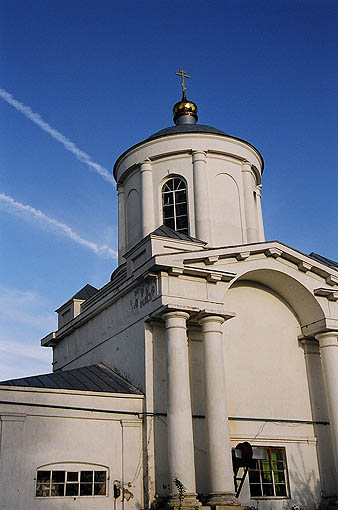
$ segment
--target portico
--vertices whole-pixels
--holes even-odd
[[[162,315],[165,322],[167,350],[167,403],[169,470],[172,489],[170,500],[173,507],[179,506],[177,488],[173,481],[178,480],[182,483],[187,491],[184,498],[183,506],[195,506],[200,504],[196,498],[195,466],[194,461],[194,439],[193,435],[189,362],[187,325],[190,315],[186,311],[174,310]],[[222,328],[223,323],[235,314],[219,315],[202,315],[199,321],[201,326],[204,351],[206,411],[208,438],[209,489],[208,504],[212,506],[218,505],[223,506],[240,504],[234,493],[234,488],[230,438],[228,420],[222,338],[223,333]]]

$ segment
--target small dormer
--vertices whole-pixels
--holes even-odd
[[[66,324],[81,313],[81,305],[89,298],[95,294],[99,290],[94,287],[88,284],[87,284],[70,299],[55,311],[58,313],[58,329],[62,328]]]

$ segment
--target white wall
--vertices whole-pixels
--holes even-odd
[[[196,236],[195,203],[202,200],[208,200],[209,217],[205,220],[212,226],[208,241],[210,246],[226,246],[246,243],[249,225],[245,215],[256,216],[250,223],[251,235],[251,242],[261,240],[258,228],[260,220],[254,196],[255,187],[260,183],[260,177],[252,171],[251,181],[243,177],[243,165],[246,161],[246,171],[254,166],[260,175],[262,163],[256,150],[245,142],[217,135],[191,133],[167,137],[145,142],[140,146],[130,150],[117,165],[117,182],[124,184],[125,194],[121,200],[126,200],[126,228],[127,250],[142,239],[142,210],[152,208],[154,230],[163,223],[161,196],[161,189],[165,179],[172,175],[183,176],[187,183],[188,196],[189,231],[191,236]],[[193,154],[196,150],[206,152],[206,161],[204,182],[198,188],[203,191],[203,198],[199,193],[194,182]],[[150,158],[152,181],[153,185],[145,204],[141,203],[141,190],[140,165],[146,158]],[[250,190],[244,190],[245,186],[250,186]]]
[[[122,481],[134,497],[128,502],[122,503],[121,497],[116,501],[115,510],[139,510],[143,505],[143,465],[142,442],[142,420],[136,416],[119,414],[119,411],[127,411],[142,412],[143,397],[122,396],[65,390],[15,389],[15,395],[12,387],[0,390],[2,400],[21,402],[26,405],[1,405],[0,410],[2,429],[0,451],[0,489],[1,499],[0,506],[2,510],[71,509],[87,510],[114,508],[113,489],[114,480]],[[108,469],[107,495],[102,497],[66,497],[36,498],[35,493],[35,482],[37,468],[51,470],[50,464],[61,470]],[[116,410],[116,414],[34,406],[28,403],[101,409]]]

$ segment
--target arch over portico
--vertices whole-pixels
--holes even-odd
[[[330,318],[321,305],[318,299],[304,283],[289,275],[278,270],[269,268],[259,268],[244,272],[231,282],[228,292],[242,285],[255,286],[259,289],[267,291],[281,298],[291,311],[295,317],[305,338],[302,342],[305,348],[305,356],[307,375],[312,405],[313,401],[311,382],[313,377],[311,364],[307,358],[313,353],[306,346],[307,341],[314,344],[318,341],[317,356],[320,352],[322,374],[325,388],[326,400],[330,425],[332,452],[338,481],[338,412],[338,379],[337,375],[338,357],[338,331],[330,326]],[[338,491],[338,482],[336,481],[334,490]],[[237,309],[232,310],[237,314]],[[317,448],[321,448],[320,442]],[[287,335],[283,340],[287,340]]]
[[[301,282],[295,278],[279,270],[267,268],[260,268],[244,272],[231,282],[229,289],[239,282],[248,281],[260,284],[270,289],[278,295],[282,297],[291,308],[297,319],[304,335],[307,336],[315,335],[321,330],[325,329],[325,325],[326,319],[325,312],[316,298],[308,288]]]

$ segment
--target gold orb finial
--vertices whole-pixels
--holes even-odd
[[[182,97],[181,101],[177,102],[174,106],[173,111],[173,119],[175,124],[180,123],[192,124],[197,122],[198,118],[197,111],[197,105],[193,102],[188,100],[186,96],[185,78],[191,78],[182,68],[175,74],[181,77]],[[178,120],[178,119],[183,116],[186,118]]]

